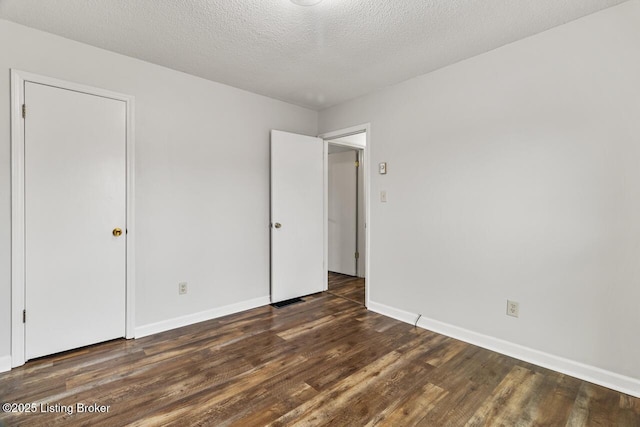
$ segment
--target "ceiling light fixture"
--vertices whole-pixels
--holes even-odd
[[[312,6],[317,4],[321,2],[323,0],[291,0],[291,2],[297,5],[302,6]]]

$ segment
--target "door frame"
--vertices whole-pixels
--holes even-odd
[[[125,296],[125,335],[127,339],[134,338],[135,316],[135,234],[134,184],[135,172],[134,108],[135,98],[132,96],[22,71],[11,69],[11,245],[11,368],[25,364],[25,325],[22,320],[26,302],[25,297],[26,288],[25,281],[25,187],[24,182],[25,164],[24,149],[25,123],[22,116],[22,107],[24,103],[24,92],[25,82],[31,82],[125,102],[126,114],[126,222]]]
[[[370,232],[371,228],[370,213],[370,193],[369,189],[370,175],[371,168],[369,164],[370,160],[371,138],[370,123],[354,126],[320,134],[318,137],[323,139],[324,145],[324,251],[325,267],[324,276],[325,290],[328,289],[328,195],[328,147],[329,143],[361,150],[365,169],[363,174],[364,178],[363,186],[364,190],[365,224],[365,307],[369,307],[370,295],[370,286],[371,282],[370,273]],[[345,137],[365,132],[366,140],[364,145],[335,140]]]

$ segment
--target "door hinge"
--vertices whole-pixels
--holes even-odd
[[[22,107],[22,117],[25,118],[26,118],[26,104],[23,104]]]
[[[358,259],[359,259],[359,252],[355,252],[355,258]]]
[[[23,310],[23,323],[26,323],[26,310],[27,309]]]
[[[360,165],[360,162],[359,161],[355,161],[355,166],[357,169]]]

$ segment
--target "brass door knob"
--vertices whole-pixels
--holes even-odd
[[[278,229],[282,227],[283,226],[279,223],[275,223],[274,226],[277,230]]]
[[[118,228],[114,228],[112,232],[113,236],[118,237],[121,235],[122,235],[122,229]]]

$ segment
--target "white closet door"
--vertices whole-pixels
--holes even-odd
[[[25,82],[25,102],[27,110],[25,121],[25,188],[26,330],[25,342],[26,360],[41,356],[125,336],[126,206],[126,107],[125,102],[41,84]],[[122,235],[114,236],[114,229],[122,229]]]

